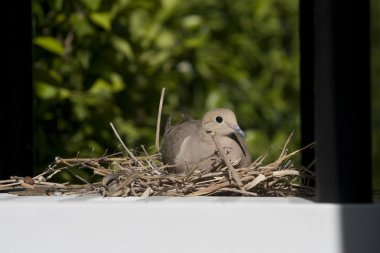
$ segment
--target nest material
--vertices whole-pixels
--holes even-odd
[[[167,171],[169,166],[162,164],[160,154],[149,155],[143,147],[144,156],[135,156],[125,145],[111,122],[112,129],[127,153],[127,157],[117,157],[121,153],[97,158],[73,158],[65,159],[57,157],[44,173],[33,177],[13,177],[8,180],[0,181],[0,192],[5,191],[20,195],[84,195],[93,194],[105,196],[120,196],[124,197],[133,196],[145,197],[152,196],[277,196],[301,196],[305,197],[314,195],[314,190],[309,183],[314,180],[314,173],[307,168],[302,167],[296,168],[291,159],[303,149],[287,154],[287,146],[293,134],[287,140],[277,160],[266,164],[264,162],[268,152],[261,156],[248,167],[235,169],[225,156],[223,150],[215,133],[210,133],[217,149],[216,153],[221,161],[216,163],[221,165],[204,170],[197,170],[197,166],[184,174],[172,174]],[[76,185],[68,183],[58,183],[53,181],[54,176],[63,171],[68,171],[84,184]],[[99,175],[103,178],[100,183],[91,183],[74,173],[74,168],[85,170],[92,170],[94,175]],[[163,87],[161,95],[157,120],[156,137],[156,149],[159,150],[159,138],[161,114],[165,91]],[[304,148],[309,148],[312,144]]]
[[[197,170],[196,166],[188,172],[183,174],[173,174],[166,171],[169,166],[163,164],[159,154],[149,155],[144,148],[145,156],[135,156],[127,149],[129,157],[122,157],[118,154],[96,158],[73,158],[65,159],[57,157],[45,172],[34,177],[14,177],[9,180],[0,181],[0,190],[6,190],[18,195],[84,195],[93,194],[105,196],[120,197],[137,196],[141,197],[156,196],[301,196],[305,197],[314,195],[314,189],[307,184],[315,175],[306,168],[296,168],[291,160],[300,150],[287,154],[287,146],[291,137],[289,137],[276,161],[264,164],[267,153],[255,160],[249,167],[236,169],[220,155],[221,166],[202,171]],[[63,171],[68,171],[84,183],[76,186],[69,183],[57,183],[52,181],[53,176]],[[90,183],[75,173],[72,168],[92,170],[94,175],[99,175],[103,178],[100,183]]]

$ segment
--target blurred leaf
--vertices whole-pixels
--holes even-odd
[[[89,117],[89,114],[90,116],[88,109],[83,105],[85,104],[79,103],[75,103],[73,106],[73,110],[76,117],[81,121],[82,121]]]
[[[88,50],[84,50],[82,51],[78,51],[77,53],[78,59],[80,63],[80,64],[84,69],[88,69],[90,66],[90,64],[91,52],[87,51]]]
[[[37,21],[40,22],[43,18],[44,14],[42,6],[38,3],[34,1],[32,1],[32,10],[34,21],[36,23]],[[35,25],[37,25],[35,24],[33,24]]]
[[[41,82],[36,82],[35,86],[36,96],[40,98],[46,100],[54,99],[58,98],[64,100],[64,99],[68,99],[71,95],[71,93],[68,89],[56,87],[51,85],[47,83]]]
[[[100,7],[102,1],[100,0],[81,0],[89,10],[93,11],[97,11]]]
[[[153,67],[156,67],[164,63],[169,57],[171,53],[169,50],[161,50],[157,51],[148,51],[145,53],[141,55],[140,59],[142,62],[146,62],[149,65]]]
[[[178,5],[179,1],[177,0],[161,0],[161,7],[162,8],[158,9],[157,16],[156,14],[155,18],[156,23],[162,23],[164,22],[172,16],[175,10],[175,9]]]
[[[70,90],[64,88],[60,88],[58,94],[59,99],[63,100],[68,99],[72,96],[72,94]]]
[[[46,83],[40,82],[36,82],[35,87],[36,94],[39,98],[47,100],[55,98],[58,93],[58,89],[57,88]]]
[[[170,11],[172,10],[178,5],[179,1],[180,0],[161,0],[162,8],[165,10],[170,10]]]
[[[55,7],[54,5],[55,9],[55,10],[60,11],[62,10],[63,2],[63,0],[57,0],[53,1],[55,2]]]
[[[49,71],[49,76],[53,78],[56,82],[60,83],[62,82],[62,78],[58,72],[52,69],[52,70]]]
[[[160,24],[152,22],[152,18],[146,10],[142,10],[140,9],[133,12],[130,17],[129,27],[133,41],[139,41],[142,47],[146,49],[150,47],[151,42],[155,37],[159,31],[160,25]]]
[[[181,20],[181,25],[186,29],[195,29],[199,27],[202,24],[203,20],[201,16],[197,15],[189,15],[185,17]]]
[[[184,40],[183,44],[186,48],[190,48],[189,49],[202,47],[203,45],[207,43],[208,35],[207,33],[201,33],[203,34],[199,34],[193,37],[187,38],[189,39]]]
[[[56,54],[59,55],[63,55],[64,51],[64,48],[62,44],[56,39],[52,37],[48,36],[39,36],[34,39],[34,44],[37,45],[46,50]]]
[[[118,0],[114,2],[110,11],[110,15],[112,18],[120,12],[124,10],[124,8],[126,8],[131,1],[132,0]]]
[[[112,87],[111,84],[102,79],[97,79],[90,89],[89,88],[89,92],[90,94],[99,95],[106,95],[106,96],[110,95],[112,91]]]
[[[62,82],[62,78],[57,71],[53,70],[54,69],[49,70],[41,69],[34,69],[34,78],[39,82],[46,83],[53,86],[57,86]]]
[[[75,33],[80,38],[94,34],[94,29],[91,25],[87,20],[84,15],[77,13],[70,15],[70,23],[71,23]]]
[[[157,47],[164,49],[170,48],[174,47],[176,42],[176,38],[173,33],[172,33],[168,31],[163,31],[157,36],[156,41]]]
[[[225,102],[227,99],[227,94],[225,94],[224,90],[221,90],[217,89],[210,92],[206,100],[206,106],[207,110],[210,110],[215,108],[224,107],[228,107]]]
[[[125,40],[121,38],[114,36],[112,39],[113,46],[114,46],[116,50],[120,51],[127,59],[132,60],[134,59],[134,54],[132,48],[129,43]]]
[[[116,73],[112,73],[110,77],[111,78],[112,86],[112,90],[115,92],[119,92],[125,89],[125,85],[121,76]]]
[[[66,15],[62,13],[56,16],[58,17],[55,18],[55,22],[58,24],[64,22],[66,19]]]
[[[104,29],[107,31],[110,31],[111,27],[111,16],[106,12],[98,12],[96,13],[92,13],[90,14],[90,18],[95,24]]]

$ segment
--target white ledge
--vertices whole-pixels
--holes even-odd
[[[380,204],[345,205],[331,204],[319,204],[300,198],[206,197],[181,198],[177,197],[125,198],[79,197],[19,197],[7,194],[0,194],[0,252],[118,252],[239,252],[306,252],[310,253],[317,252],[380,252]]]

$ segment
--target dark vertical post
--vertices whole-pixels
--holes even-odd
[[[316,165],[317,177],[317,200],[321,202],[371,202],[371,170],[370,87],[369,20],[370,16],[369,7],[369,0],[358,1],[350,0],[316,0],[315,19],[316,24],[315,43],[315,82],[316,136],[317,143],[316,148],[317,161]]]
[[[315,47],[314,42],[314,0],[300,0],[299,5],[299,21],[300,43],[300,87],[300,98],[301,130],[301,146],[303,147],[315,141],[314,124],[315,124],[314,105],[314,57],[315,53],[314,48]],[[302,158],[301,162],[305,167],[311,165],[315,158],[315,149],[307,149],[302,152]],[[314,166],[310,169],[314,170]]]
[[[3,43],[1,59],[3,63],[0,69],[1,75],[1,83],[0,116],[2,128],[1,132],[0,151],[0,178],[8,178],[15,175],[24,176],[33,174],[33,97],[32,74],[32,26],[31,1],[11,1],[6,4],[7,8],[3,9],[2,16],[3,31],[2,42]]]

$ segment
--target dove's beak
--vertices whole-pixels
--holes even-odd
[[[244,139],[246,136],[245,134],[244,131],[241,130],[239,126],[235,125],[237,126],[229,125],[229,127],[233,129],[235,132],[236,133],[243,137]]]

